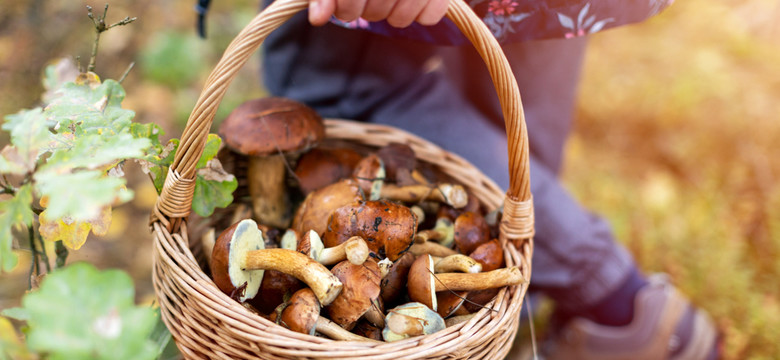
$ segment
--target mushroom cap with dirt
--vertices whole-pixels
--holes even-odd
[[[412,302],[397,307],[388,311],[386,318],[386,325],[383,331],[383,337],[387,342],[391,342],[405,339],[410,337],[431,334],[444,329],[446,326],[442,317],[425,305],[417,302]]]
[[[373,259],[369,259],[361,265],[356,265],[346,261],[342,261],[332,268],[332,272],[341,282],[343,285],[342,291],[327,308],[328,313],[331,320],[349,331],[355,325],[360,318],[374,306],[376,300],[380,295],[380,283],[381,279],[377,263]]]
[[[290,215],[290,206],[285,189],[286,167],[284,154],[297,155],[310,149],[319,143],[324,137],[324,123],[321,117],[312,109],[304,104],[290,99],[277,97],[267,97],[247,101],[232,111],[230,115],[220,124],[219,134],[231,150],[249,157],[249,162],[247,174],[249,192],[253,202],[253,212],[265,224],[280,228],[288,228]]]

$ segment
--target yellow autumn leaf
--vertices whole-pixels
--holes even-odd
[[[47,211],[43,211],[39,217],[40,226],[39,231],[44,240],[49,241],[55,241],[62,240],[64,245],[70,249],[77,250],[84,244],[90,231],[97,236],[102,236],[106,234],[110,226],[112,214],[111,207],[104,207],[96,218],[86,221],[73,221],[67,218],[57,219],[49,219],[47,216]]]
[[[14,359],[22,360],[33,359],[33,357],[24,345],[10,321],[6,318],[0,316],[0,348]]]

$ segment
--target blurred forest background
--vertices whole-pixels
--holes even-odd
[[[780,357],[780,189],[780,157],[774,158],[780,127],[780,0],[679,0],[670,9],[646,22],[592,35],[577,111],[576,131],[570,143],[564,176],[567,184],[583,203],[610,219],[620,240],[630,248],[644,270],[669,272],[673,281],[698,305],[710,311],[724,335],[726,359],[768,359]],[[200,40],[195,34],[195,1],[111,0],[107,21],[116,22],[127,16],[139,17],[135,23],[106,32],[101,38],[96,71],[102,78],[119,79],[132,62],[136,62],[123,84],[128,94],[123,107],[136,111],[136,122],[155,122],[166,130],[165,139],[179,136],[206,77],[231,39],[257,13],[258,0],[214,1],[207,21],[208,39]],[[65,57],[86,67],[91,49],[94,29],[86,14],[85,5],[91,5],[100,14],[105,2],[26,0],[4,0],[0,10],[0,114],[5,115],[37,105],[43,91],[41,72],[49,62]],[[102,268],[115,267],[127,270],[135,279],[139,301],[152,302],[151,269],[151,237],[147,225],[149,212],[157,197],[152,184],[137,166],[129,163],[126,172],[135,200],[115,209],[109,235],[90,239],[81,250],[71,254],[70,261],[87,260]],[[258,53],[233,84],[221,106],[217,121],[245,99],[265,95],[259,83],[260,62]],[[17,305],[27,286],[30,257],[20,250],[22,260],[13,273],[0,275],[0,309]]]

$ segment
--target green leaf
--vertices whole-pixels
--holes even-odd
[[[196,177],[196,182],[192,206],[194,212],[203,217],[207,217],[211,215],[216,207],[226,207],[233,202],[232,192],[237,188],[238,183],[234,176],[232,180],[227,181],[207,180],[203,175],[199,174]]]
[[[30,318],[30,314],[25,308],[18,307],[11,308],[5,309],[0,312],[0,315],[20,321],[28,321]]]
[[[34,169],[39,156],[47,145],[52,134],[49,130],[48,123],[40,108],[36,108],[31,110],[24,110],[16,114],[6,116],[2,128],[11,133],[11,143],[16,149],[20,161],[27,170]]]
[[[18,257],[13,251],[12,247],[13,243],[13,235],[12,231],[13,227],[22,228],[32,225],[34,217],[31,207],[33,199],[31,185],[27,184],[18,189],[14,197],[0,202],[0,266],[0,272],[6,272],[12,270],[18,262]]]
[[[129,132],[110,136],[91,134],[79,136],[73,139],[68,146],[53,150],[45,165],[41,167],[39,171],[54,171],[58,173],[64,173],[73,171],[77,169],[98,169],[110,167],[125,159],[144,157],[145,151],[151,144],[147,138],[135,138]]]
[[[152,308],[135,306],[133,282],[127,273],[117,270],[98,271],[93,265],[86,263],[76,263],[53,272],[45,278],[38,290],[25,295],[22,301],[23,308],[29,312],[27,344],[31,350],[48,354],[48,359],[154,359],[158,353],[157,345],[149,338],[158,320]]]
[[[54,219],[67,217],[69,221],[84,221],[96,218],[104,207],[123,203],[130,200],[134,194],[125,188],[126,179],[106,175],[104,171],[91,170],[60,174],[54,171],[38,171],[34,177],[37,185],[36,190],[43,197],[48,197],[47,211],[49,218]]]
[[[219,150],[221,143],[221,138],[216,134],[208,134],[207,141],[204,147],[204,150],[196,166],[198,169],[206,167],[207,162],[214,158],[217,154]]]
[[[125,92],[119,83],[113,80],[107,80],[98,86],[93,88],[86,84],[67,83],[57,92],[58,96],[44,109],[44,113],[49,120],[57,124],[57,132],[61,134],[67,133],[76,135],[87,134],[113,135],[128,130],[135,115],[133,111],[121,108],[121,103],[125,96]]]

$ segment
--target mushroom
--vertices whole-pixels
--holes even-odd
[[[450,205],[455,208],[460,208],[466,206],[468,200],[468,196],[465,190],[461,185],[448,183],[440,183],[431,185],[417,184],[401,186],[389,183],[385,183],[382,187],[380,197],[393,200],[411,203],[431,200]]]
[[[445,217],[437,219],[436,223],[433,229],[429,229],[418,231],[415,237],[415,243],[422,243],[426,241],[437,241],[442,245],[449,248],[454,244],[454,225],[451,220]]]
[[[311,229],[301,238],[296,247],[297,251],[302,253],[310,257],[316,261],[324,265],[333,265],[345,260],[347,260],[356,265],[361,265],[369,257],[369,250],[367,244],[361,237],[357,236],[352,237],[345,242],[333,247],[325,248],[323,243],[318,234]]]
[[[503,268],[488,272],[472,273],[444,273],[434,274],[434,265],[433,258],[429,255],[424,255],[417,258],[410,268],[407,285],[408,294],[411,300],[423,303],[434,311],[438,309],[435,293],[441,291],[471,291],[498,288],[505,286],[518,285],[526,281],[518,267]]]
[[[359,321],[351,331],[353,333],[360,336],[379,341],[383,341],[382,332],[382,328],[376,326],[364,319]]]
[[[358,152],[348,148],[323,148],[319,147],[310,150],[299,158],[295,168],[295,172],[301,192],[305,195],[345,178],[352,176],[353,170],[362,157]]]
[[[303,283],[293,276],[276,270],[264,270],[262,281],[258,293],[263,296],[257,296],[246,301],[252,306],[262,313],[269,313],[280,304],[289,299],[291,295],[303,287]],[[290,236],[290,230],[283,235],[279,246],[284,249],[288,249],[295,250],[296,244],[287,240]],[[262,225],[258,225],[265,236],[266,231]],[[269,242],[266,238],[266,248],[269,248]]]
[[[410,337],[431,334],[446,328],[445,323],[441,316],[440,316],[425,305],[417,302],[412,302],[397,307],[389,311],[386,317],[386,325],[383,331],[383,337],[387,342],[391,342],[405,339]]]
[[[320,316],[321,305],[312,290],[308,288],[304,288],[294,293],[287,304],[285,304],[279,319],[280,324],[296,332],[313,335],[317,332],[325,335],[334,340],[357,341],[377,341],[351,333],[326,318]]]
[[[418,256],[421,255],[428,254],[439,257],[444,257],[452,255],[458,254],[458,252],[450,248],[444,246],[434,241],[425,241],[427,242],[412,244],[408,251]]]
[[[217,286],[227,294],[232,294],[239,290],[238,300],[243,302],[256,296],[261,285],[265,270],[276,270],[293,276],[307,284],[314,291],[321,304],[330,304],[338,295],[343,285],[327,268],[307,256],[290,249],[265,249],[262,234],[255,222],[249,218],[235,224],[221,233],[216,242],[212,255],[211,272]]]
[[[494,239],[482,244],[469,254],[469,258],[473,259],[482,265],[482,271],[489,271],[504,267],[504,255],[503,250],[498,239]]]
[[[408,207],[392,202],[384,200],[376,201],[360,201],[336,209],[331,215],[325,232],[321,238],[327,247],[335,246],[346,241],[353,236],[359,236],[365,239],[371,252],[380,258],[388,257],[393,262],[407,251],[412,243],[417,227],[416,218]]]
[[[331,270],[334,276],[338,278],[343,285],[342,291],[327,308],[330,319],[337,324],[346,329],[350,330],[364,314],[374,307],[380,294],[380,282],[381,280],[377,263],[372,258],[361,265],[355,265],[347,261],[340,262]]]
[[[480,245],[490,240],[490,230],[488,225],[483,216],[475,212],[467,211],[459,215],[454,222],[454,242],[461,253],[465,254],[469,254]]]
[[[481,264],[467,256],[462,254],[458,254],[438,259],[434,258],[434,273],[441,273],[456,272],[467,273],[479,273],[482,269]],[[444,291],[436,293],[437,303],[437,307],[436,311],[444,318],[451,316],[459,310],[466,299],[468,292],[464,291]]]
[[[434,273],[441,273],[460,272],[464,273],[478,273],[483,270],[482,265],[478,262],[470,257],[462,254],[455,254],[440,258],[434,257]]]
[[[362,159],[356,166],[353,172],[353,177],[358,183],[361,189],[369,200],[379,200],[382,195],[382,190],[385,179],[385,169],[382,160],[375,154],[370,154]]]
[[[351,179],[344,179],[312,192],[308,194],[297,210],[292,224],[292,228],[300,233],[312,230],[321,235],[326,231],[330,215],[337,209],[361,200],[362,198],[360,189],[356,181]]]
[[[382,277],[381,286],[381,297],[386,305],[394,304],[397,299],[403,295],[406,285],[409,270],[416,257],[412,253],[407,252],[393,262],[386,276]]]
[[[245,102],[235,109],[231,113],[221,124],[219,132],[226,144],[231,150],[249,157],[247,174],[249,193],[252,198],[254,215],[267,225],[280,228],[288,228],[290,217],[290,205],[285,188],[286,176],[286,159],[282,154],[296,155],[306,151],[314,146],[324,138],[324,124],[322,119],[314,110],[299,102],[290,99],[274,97],[268,97]]]

